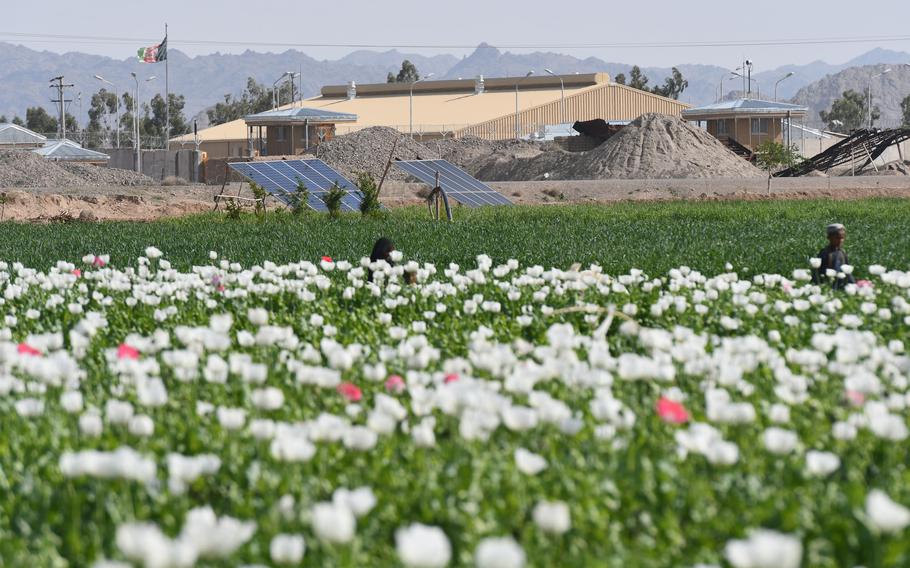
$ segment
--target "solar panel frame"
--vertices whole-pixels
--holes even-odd
[[[400,160],[394,162],[397,167],[432,187],[436,186],[436,173],[439,172],[439,184],[448,196],[462,204],[469,207],[508,205],[514,205],[511,201],[482,182],[471,176],[453,164],[445,160]]]
[[[328,211],[322,198],[335,183],[346,191],[341,204],[342,211],[359,211],[362,199],[362,195],[358,188],[338,172],[319,159],[310,160],[283,160],[252,162],[232,162],[227,165],[244,177],[260,185],[268,192],[287,205],[291,203],[290,195],[296,192],[298,181],[302,181],[307,188],[309,196],[307,205],[314,210],[323,212]]]

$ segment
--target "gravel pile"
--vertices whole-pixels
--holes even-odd
[[[762,175],[761,171],[745,160],[735,154],[708,132],[680,118],[663,114],[649,113],[641,116],[595,149],[581,155],[577,168],[565,174],[581,175],[586,179],[616,178],[635,179],[688,178],[722,178],[753,177]]]
[[[722,178],[756,177],[762,175],[761,171],[729,150],[709,133],[677,117],[652,113],[641,116],[595,149],[582,153],[570,153],[557,148],[549,149],[532,158],[501,159],[494,153],[484,163],[474,164],[474,173],[482,180],[495,181],[630,179]]]
[[[398,141],[394,157],[404,160],[429,159],[438,159],[437,153],[394,129],[386,127],[372,127],[337,137],[319,146],[317,156],[328,164],[353,181],[359,172],[370,172],[378,181],[382,175],[396,140]],[[388,179],[404,180],[407,176],[393,166],[389,170]]]
[[[445,159],[473,174],[488,166],[492,162],[502,162],[535,157],[553,148],[553,144],[518,140],[502,140],[492,141],[473,136],[468,136],[458,139],[448,139],[426,142],[425,145],[436,151],[440,158]]]
[[[58,163],[65,170],[81,178],[90,186],[144,186],[157,184],[155,180],[148,176],[131,170],[94,166],[89,164],[69,163]]]
[[[0,150],[0,188],[62,188],[85,187],[134,186],[154,185],[153,179],[135,172],[90,165],[50,161],[32,152],[17,150]]]

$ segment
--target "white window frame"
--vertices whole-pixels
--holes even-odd
[[[753,135],[770,135],[770,118],[752,118],[750,123],[751,133]],[[762,127],[764,124],[764,130]]]
[[[280,126],[276,128],[276,136],[275,138],[277,142],[283,142],[287,141],[287,136],[285,130],[286,127]]]

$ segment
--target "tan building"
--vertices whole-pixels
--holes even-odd
[[[704,124],[709,133],[734,148],[738,146],[751,153],[762,143],[770,141],[792,145],[800,134],[794,131],[795,125],[789,129],[785,125],[804,120],[808,112],[807,107],[785,103],[751,99],[737,99],[682,111],[682,117],[687,120]]]
[[[423,81],[413,84],[349,84],[323,87],[319,96],[302,101],[296,107],[357,116],[355,120],[337,123],[333,134],[340,135],[374,126],[391,127],[405,133],[412,132],[419,140],[470,135],[491,139],[504,139],[530,136],[543,130],[546,126],[600,118],[609,121],[630,121],[645,113],[656,112],[679,116],[690,105],[611,82],[605,72],[573,75],[516,77],[459,80]],[[213,157],[247,155],[251,132],[243,119],[200,131],[201,149]],[[172,146],[193,142],[192,134],[172,140]],[[291,104],[282,109],[296,108]]]

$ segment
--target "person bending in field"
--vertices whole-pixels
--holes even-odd
[[[370,257],[371,264],[382,260],[392,266],[396,265],[391,254],[396,250],[393,243],[389,238],[382,237],[375,242]],[[404,277],[405,281],[409,284],[413,284],[416,278],[414,273],[410,272],[405,272]],[[368,281],[373,282],[373,272],[368,269]]]
[[[813,281],[817,283],[826,283],[829,279],[833,279],[832,287],[837,290],[843,289],[847,283],[855,283],[854,277],[850,274],[843,274],[843,278],[838,275],[843,273],[842,266],[849,264],[848,255],[842,247],[846,236],[845,226],[839,223],[827,225],[827,238],[830,244],[819,252],[818,261],[812,264],[818,264],[814,276]]]

